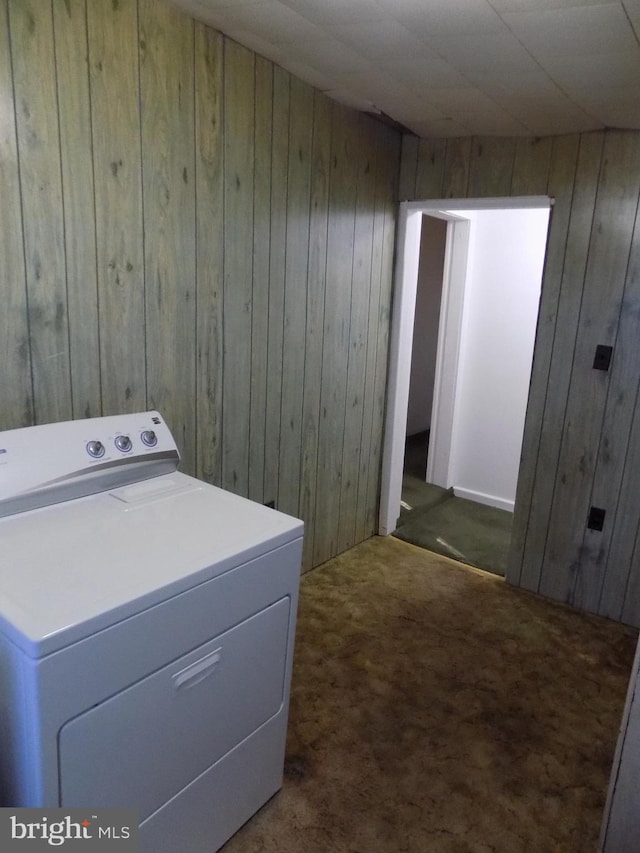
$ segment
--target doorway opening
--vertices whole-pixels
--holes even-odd
[[[387,418],[384,443],[379,532],[385,536],[401,527],[397,535],[413,541],[407,522],[414,526],[418,544],[500,574],[505,574],[518,475],[551,204],[548,197],[471,200],[467,199],[401,203],[400,209],[391,340]],[[499,559],[472,537],[480,524],[503,531],[498,533]],[[427,510],[431,516],[425,545],[419,539],[423,534],[418,523]],[[423,476],[418,455],[429,440]]]

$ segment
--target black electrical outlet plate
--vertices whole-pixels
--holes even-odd
[[[606,345],[597,345],[593,363],[593,368],[599,370],[608,371],[611,362],[613,347]]]
[[[606,512],[603,508],[593,507],[590,508],[588,519],[588,528],[597,531],[602,531]]]

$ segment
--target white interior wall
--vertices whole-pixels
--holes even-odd
[[[449,480],[457,495],[513,511],[515,498],[537,320],[549,215],[549,208],[524,210],[455,211],[471,220],[469,258],[462,324],[462,335],[455,405]]]
[[[412,348],[409,399],[407,418],[407,436],[415,435],[430,428],[435,374],[440,310],[444,265],[447,224],[446,220],[423,215],[422,225]]]

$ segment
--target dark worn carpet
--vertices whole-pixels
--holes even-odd
[[[302,584],[284,788],[226,845],[225,853],[485,853],[585,853],[595,851],[610,769],[637,632],[601,618],[580,614],[510,587],[501,580],[389,537],[371,539],[303,577]]]

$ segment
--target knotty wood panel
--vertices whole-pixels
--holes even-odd
[[[510,194],[514,196],[542,195],[547,192],[548,177],[553,143],[551,138],[536,139],[522,138],[517,141],[516,146],[513,173]]]
[[[553,162],[548,191],[554,198],[544,275],[544,294],[539,313],[536,349],[532,371],[532,381],[523,446],[523,458],[518,485],[511,563],[507,578],[534,591],[538,590],[551,508],[555,477],[548,474],[557,469],[579,316],[603,143],[603,134],[589,134],[581,139],[571,136],[554,139]],[[526,549],[521,557],[526,535]],[[556,336],[558,326],[563,332]]]
[[[338,542],[343,451],[342,441],[336,443],[335,436],[344,434],[347,368],[348,362],[352,269],[349,265],[353,258],[355,217],[356,177],[352,164],[356,157],[357,136],[354,115],[341,106],[334,104],[330,206],[336,213],[329,221],[327,243],[327,267],[321,397],[321,416],[319,434],[318,488],[313,549],[314,563],[321,563],[338,552]]]
[[[379,506],[380,478],[387,378],[389,333],[390,329],[392,292],[392,277],[396,224],[397,179],[392,159],[388,155],[389,148],[399,154],[399,146],[391,134],[387,132],[387,137],[379,139],[380,173],[380,192],[376,200],[376,215],[381,220],[380,291],[379,299],[373,410],[370,452],[367,473],[368,478],[365,528],[369,535],[376,531]]]
[[[452,139],[447,142],[442,192],[443,198],[463,198],[467,196],[470,164],[472,138],[462,138]]]
[[[633,429],[625,469],[625,475],[620,495],[619,503],[625,512],[617,515],[615,534],[619,534],[621,538],[614,537],[612,548],[609,555],[609,564],[615,571],[611,578],[607,577],[601,604],[601,613],[636,626],[640,625],[640,508],[638,504],[637,473],[640,462],[640,406],[636,405]],[[622,608],[620,617],[619,601],[622,597]],[[628,563],[625,558],[631,553]],[[628,571],[624,571],[628,565]],[[626,584],[624,579],[626,573]]]
[[[195,25],[195,144],[196,216],[196,280],[197,294],[196,317],[196,411],[197,451],[196,474],[210,483],[220,484],[222,475],[222,400],[223,270],[223,125],[222,120],[223,36],[200,24]]]
[[[516,146],[516,140],[499,138],[485,138],[473,141],[471,156],[469,183],[469,197],[497,197],[510,195]]]
[[[85,144],[91,133],[91,116],[86,39],[86,3],[82,0],[70,0],[64,4],[56,3],[53,8],[56,55],[57,93],[59,115],[62,180],[64,191],[64,224],[69,326],[69,342],[73,414],[75,418],[101,415],[101,398],[95,229],[92,225],[94,219],[95,203],[93,187],[93,167],[91,151]]]
[[[304,541],[303,566],[305,570],[312,567],[313,537],[317,489],[318,444],[321,390],[327,251],[327,238],[329,207],[329,188],[331,145],[331,124],[332,104],[330,100],[316,91],[314,98],[314,111],[310,206],[305,360],[302,426],[300,516],[307,526],[308,533]]]
[[[313,122],[313,91],[307,86],[293,77],[290,90],[289,163],[287,187],[287,232],[286,236],[283,341],[283,372],[281,410],[281,435],[279,469],[278,506],[285,512],[296,515],[299,510],[301,467],[301,444],[304,374],[304,359],[299,358],[305,347],[305,338],[309,236],[310,170]]]
[[[369,307],[370,302],[373,231],[375,204],[375,182],[370,179],[370,174],[375,174],[376,158],[375,148],[370,144],[365,119],[361,118],[356,129],[356,146],[360,153],[357,174],[353,266],[350,313],[349,352],[347,370],[346,402],[340,504],[338,551],[346,550],[356,542],[357,499],[362,443],[362,428],[364,409],[364,393],[367,359]]]
[[[359,474],[358,481],[355,536],[357,540],[365,539],[376,527],[372,527],[373,516],[376,512],[375,497],[372,493],[372,470],[377,463],[376,453],[379,433],[373,428],[376,417],[379,388],[378,346],[384,347],[380,328],[382,323],[381,293],[385,245],[385,227],[387,204],[385,160],[379,142],[373,147],[373,167],[376,179],[374,201],[370,292],[368,308],[367,343],[367,360],[365,374]]]
[[[638,472],[640,468],[640,398],[636,389],[634,413],[631,432],[624,462],[624,470],[617,504],[623,509],[617,512],[609,527],[611,533],[598,610],[602,615],[636,625],[640,624],[640,571],[638,531],[640,527],[640,491],[638,487]],[[632,392],[634,382],[631,378],[627,391]]]
[[[0,313],[0,361],[2,372],[2,412],[0,428],[15,428],[33,423],[34,415],[25,269],[24,264],[24,244],[20,195],[17,146],[10,55],[7,2],[3,0],[0,4],[0,91],[2,98],[3,120],[0,124],[0,184],[2,191],[0,202],[0,255],[2,259],[2,279],[3,309]]]
[[[586,608],[593,602],[595,578],[584,570],[582,549],[599,441],[601,437],[610,375],[592,368],[596,343],[614,344],[616,335],[634,220],[640,191],[640,135],[612,132],[606,136],[595,210],[566,415],[545,554],[547,569],[542,575],[539,592]]]
[[[392,294],[394,253],[396,226],[396,209],[397,181],[391,159],[381,149],[382,170],[381,201],[381,209],[384,213],[382,240],[382,253],[380,257],[380,303],[378,315],[378,331],[376,353],[376,375],[374,393],[373,426],[371,432],[371,457],[369,461],[369,484],[367,492],[368,531],[376,530],[380,500],[380,487],[379,483],[382,458],[383,425],[386,406],[387,377]],[[397,143],[389,133],[384,144],[394,149]]]
[[[270,218],[269,301],[269,315],[267,369],[267,386],[264,479],[264,500],[278,502],[278,464],[280,456],[281,411],[283,363],[283,331],[286,247],[286,215],[289,145],[290,74],[277,66],[274,70],[272,158],[272,186]]]
[[[45,403],[77,417],[160,407],[176,435],[186,471],[303,516],[306,527],[304,568],[312,567],[314,538],[320,543],[317,560],[374,532],[378,500],[393,249],[401,139],[398,133],[329,100],[272,64],[158,0],[15,2],[0,27],[0,94],[5,122],[0,130],[3,294],[0,428],[25,425],[42,416],[43,393],[55,385],[55,398]],[[35,238],[48,241],[46,280],[31,272],[28,284],[42,299],[30,304],[24,260]],[[58,382],[41,352],[50,340],[64,341],[67,380]],[[36,340],[33,334],[50,314],[39,311],[43,300],[53,305],[61,298],[58,325]],[[341,539],[339,509],[342,484],[349,509],[348,535]],[[14,120],[13,91],[31,111]],[[22,154],[27,160],[21,185],[18,166]],[[354,404],[346,416],[346,394]]]
[[[639,133],[632,131],[613,131],[539,140],[509,139],[476,139],[471,142],[468,197],[550,193],[556,200],[551,222],[514,520],[514,531],[508,579],[527,588],[635,624],[640,624],[640,539],[639,534],[640,508],[632,484],[637,467],[639,437],[637,327],[638,306],[637,237],[633,233],[640,192]],[[463,141],[450,139],[446,144],[443,193],[449,195]],[[616,361],[607,375],[592,369],[593,354],[598,343],[615,343]],[[419,147],[404,140],[402,172],[407,182],[420,172]],[[587,513],[590,505],[601,505],[608,514],[603,532],[587,531]],[[456,184],[464,197],[465,159],[463,155]]]
[[[151,0],[139,0],[143,187],[145,235],[147,401],[149,408],[161,410],[180,447],[184,465],[189,471],[195,468],[195,352],[193,346],[167,345],[172,340],[177,342],[189,340],[195,332],[195,266],[194,119],[193,22],[166,4]]]
[[[416,198],[437,198],[442,196],[442,188],[445,163],[446,144],[444,140],[429,140],[421,139],[419,145],[415,188]]]
[[[269,223],[272,186],[271,177],[273,98],[273,64],[256,55],[255,78],[256,95],[255,110],[254,228],[253,249],[253,297],[251,348],[251,399],[249,465],[249,497],[259,502],[264,502],[265,437],[266,429],[267,367],[269,336],[269,270],[270,240]]]
[[[399,178],[399,186],[398,193],[400,201],[415,199],[420,197],[416,194],[416,178],[418,163],[419,139],[412,135],[405,135],[402,137],[401,150],[401,164]]]
[[[629,453],[633,454],[634,448],[630,446],[634,417],[637,413],[638,383],[640,376],[639,320],[640,316],[640,220],[637,216],[625,279],[617,333],[612,333],[615,355],[610,368],[607,401],[599,443],[590,502],[594,506],[606,508],[615,507],[620,494]],[[613,544],[623,543],[628,544],[638,528],[638,499],[628,491],[628,486],[625,492],[624,511],[616,515],[609,509],[603,530],[598,532],[586,529],[582,543],[580,573],[587,581],[580,604],[587,609],[612,612],[612,599],[616,598],[620,606],[623,602],[622,589],[626,588],[629,560],[620,560],[620,554],[611,560],[610,551]],[[635,530],[624,530],[626,518],[636,521]],[[640,173],[640,154],[637,167]],[[636,186],[640,195],[640,181]]]
[[[36,423],[68,419],[72,416],[67,299],[58,114],[56,108],[55,69],[51,5],[33,0],[12,0],[9,5],[9,19],[11,28],[13,76],[17,109],[17,127],[24,234],[24,250],[29,308],[30,342],[34,388],[34,408]]]
[[[135,0],[120,0],[119,4],[87,3],[88,19],[91,110],[97,256],[102,407],[104,415],[142,410],[146,407],[146,394],[144,260],[139,101],[137,7]]]
[[[254,137],[254,120],[253,107],[255,98],[254,53],[229,40],[225,43],[224,66],[224,119],[225,123],[224,166],[225,171],[224,212],[224,317],[223,441],[222,482],[223,487],[243,495],[248,495],[250,399],[251,378],[250,373],[251,362],[250,353],[252,307],[253,179]]]

